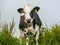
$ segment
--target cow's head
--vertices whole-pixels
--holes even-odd
[[[28,5],[27,5],[23,8],[19,8],[18,11],[21,15],[22,17],[24,15],[25,16],[25,20],[24,21],[28,24],[32,23],[32,22],[34,18],[34,17],[33,13],[37,13],[38,12],[40,8],[37,6],[33,8],[29,3]]]

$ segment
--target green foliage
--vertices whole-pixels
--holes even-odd
[[[12,34],[13,32],[12,32],[15,24],[13,20],[12,23],[10,23],[10,26],[8,26],[8,24],[5,23],[4,25],[2,25],[2,30],[0,31],[0,45],[19,45],[20,43],[19,43],[19,39],[16,38],[16,37],[13,37],[13,35]],[[9,28],[8,28],[9,27]]]
[[[46,27],[45,31],[46,29],[44,36],[42,36],[41,35],[40,40],[43,40],[39,43],[42,45],[60,45],[60,25],[56,24],[54,25],[56,26],[52,26],[50,30],[49,28],[48,31]],[[41,38],[42,37],[44,38]]]
[[[14,18],[11,24],[10,22],[10,33],[12,33],[15,23],[14,22]]]
[[[51,29],[46,26],[46,28],[40,30],[43,30],[39,32],[42,34],[40,34],[39,39],[39,45],[60,45],[60,25],[56,24],[52,26],[51,25]],[[9,24],[4,23],[6,24],[2,25],[1,29],[2,28],[0,31],[0,45],[20,45],[20,40],[17,38],[12,36],[14,35],[11,34],[15,34],[13,32],[15,24],[14,22],[14,18],[11,24],[10,22],[10,26],[7,25]],[[30,38],[29,44],[31,45],[35,45],[35,41],[34,38]],[[27,44],[26,43],[26,39],[24,37],[23,39],[23,45]]]
[[[3,33],[3,31],[0,35],[0,43],[3,45],[14,45],[18,44],[19,39],[18,41],[18,39],[13,37],[9,34]]]

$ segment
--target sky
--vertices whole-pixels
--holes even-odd
[[[41,7],[40,8],[39,12],[38,13],[39,16],[44,26],[46,23],[48,27],[49,27],[54,24],[56,23],[60,24],[60,0],[0,0],[0,7],[1,15],[1,19],[2,23],[6,23],[5,22],[9,24],[12,20],[14,17],[15,27],[15,32],[14,36],[20,37],[19,36],[19,28],[18,27],[19,23],[20,15],[17,11],[18,8],[24,8],[25,5],[30,4],[34,7],[37,6]]]

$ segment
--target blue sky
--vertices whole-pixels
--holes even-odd
[[[40,7],[40,11],[38,13],[40,18],[41,18],[43,25],[45,24],[49,25],[47,26],[49,27],[54,24],[56,23],[60,24],[60,0],[0,0],[0,7],[1,15],[2,19],[1,19],[4,24],[5,21],[9,24],[12,20],[14,17],[15,25],[15,30],[16,28],[15,32],[15,36],[17,36],[18,35],[19,37],[19,32],[18,27],[20,15],[17,11],[18,8],[22,7],[22,9],[25,5],[30,4],[34,6],[39,6]]]

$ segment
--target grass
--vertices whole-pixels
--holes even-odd
[[[43,31],[40,32],[39,41],[39,45],[60,45],[60,25],[56,24],[52,26],[51,27],[51,28],[46,27],[45,29],[40,29]],[[14,37],[13,36],[14,33],[12,32],[14,27],[14,22],[12,20],[12,24],[11,22],[9,27],[11,28],[8,28],[8,24],[4,23],[6,24],[2,25],[1,29],[2,28],[1,30],[0,28],[0,45],[20,45],[20,40],[18,38]],[[31,45],[35,45],[35,41],[33,39],[35,38],[30,38],[29,44]],[[23,41],[23,45],[27,44],[25,43],[26,41],[24,38]]]

